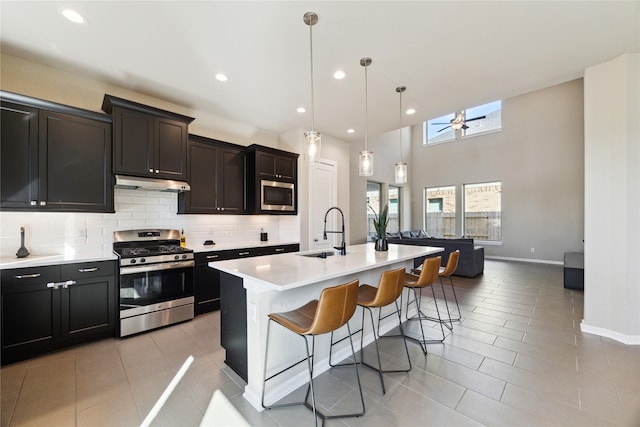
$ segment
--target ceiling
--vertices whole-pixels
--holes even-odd
[[[299,127],[310,129],[311,122],[309,27],[303,21],[304,12],[317,12],[320,21],[312,28],[315,100],[315,130],[347,141],[362,140],[365,130],[365,97],[364,68],[359,64],[362,57],[373,58],[368,70],[368,135],[373,135],[399,128],[399,97],[394,88],[404,84],[403,107],[417,109],[415,115],[402,117],[404,126],[469,107],[514,96],[582,77],[585,68],[630,52],[640,52],[640,1],[548,1],[474,2],[392,1],[141,1],[0,1],[1,51],[90,77],[187,107],[197,117],[199,112],[276,133]],[[73,7],[87,19],[86,24],[73,24],[61,16],[62,7]],[[331,75],[340,68],[346,72],[346,78],[336,81]],[[218,71],[228,75],[229,81],[222,83],[213,78]],[[307,106],[307,114],[296,113],[298,106]],[[357,130],[352,135],[345,132],[350,128]]]

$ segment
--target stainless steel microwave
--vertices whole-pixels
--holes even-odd
[[[277,181],[261,180],[260,191],[261,196],[260,199],[260,207],[262,211],[286,212],[291,211],[295,211],[295,186],[293,183],[289,183]]]

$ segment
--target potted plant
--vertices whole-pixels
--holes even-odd
[[[388,204],[385,204],[379,216],[369,204],[369,208],[370,208],[374,214],[373,222],[376,233],[375,250],[380,251],[388,251],[388,244],[386,236],[386,231],[388,223]]]

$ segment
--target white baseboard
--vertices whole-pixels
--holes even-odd
[[[485,259],[492,259],[510,261],[514,261],[534,263],[545,264],[560,265],[564,265],[564,261],[558,261],[538,259],[524,258],[507,257],[495,256],[485,255]]]
[[[593,326],[586,324],[583,319],[580,326],[581,331],[587,333],[604,337],[609,338],[627,345],[640,345],[640,335],[628,335],[622,334],[618,332],[603,328]]]

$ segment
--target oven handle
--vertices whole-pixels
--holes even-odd
[[[172,262],[147,265],[120,267],[120,275],[124,275],[131,274],[147,272],[180,268],[193,267],[196,263],[192,260],[188,261]]]

